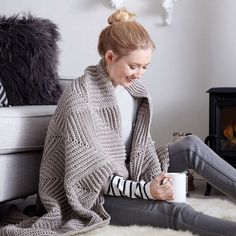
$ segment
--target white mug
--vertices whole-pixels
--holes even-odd
[[[174,199],[172,200],[168,200],[168,202],[185,202],[186,200],[186,174],[184,173],[168,173],[172,178],[171,177],[172,188],[173,186]]]

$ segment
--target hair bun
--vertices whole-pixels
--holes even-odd
[[[108,23],[111,24],[115,23],[116,22],[123,22],[134,21],[135,19],[135,14],[129,12],[127,9],[123,8],[121,9],[119,9],[112,14],[108,19]]]

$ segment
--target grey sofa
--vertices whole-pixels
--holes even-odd
[[[56,108],[56,105],[32,105],[30,106],[15,106],[4,108],[0,108],[0,184],[0,202],[3,202],[14,199],[28,196],[37,193],[39,176],[39,170],[42,154],[44,142],[49,121]],[[64,90],[72,80],[60,79],[60,83]]]

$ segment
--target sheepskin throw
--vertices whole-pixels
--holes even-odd
[[[10,17],[0,16],[0,80],[6,91],[7,97],[10,105],[33,105],[56,104],[62,92],[59,84],[57,71],[58,61],[58,48],[57,44],[60,37],[57,26],[48,19],[38,18],[29,14],[21,16],[17,15]]]
[[[129,166],[125,164],[126,159],[125,146],[122,139],[121,130],[121,120],[113,86],[102,66],[90,66],[81,78],[74,81],[64,93],[50,122],[40,169],[39,194],[47,213],[36,220],[22,222],[20,225],[3,227],[0,231],[1,236],[12,235],[16,236],[49,235],[71,235],[88,231],[101,226],[109,224],[110,217],[103,207],[104,198],[102,193],[103,187],[107,180],[113,173],[137,181],[143,180],[149,181],[162,172],[161,166],[165,166],[164,171],[168,169],[169,158],[168,151],[158,157],[150,133],[151,110],[149,96],[141,83],[137,81],[127,88],[131,95],[141,99],[134,128]]]

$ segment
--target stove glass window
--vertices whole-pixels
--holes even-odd
[[[236,106],[231,106],[227,107],[223,107],[221,110],[220,117],[220,125],[221,129],[220,133],[221,133],[220,143],[220,147],[221,151],[236,151]]]

